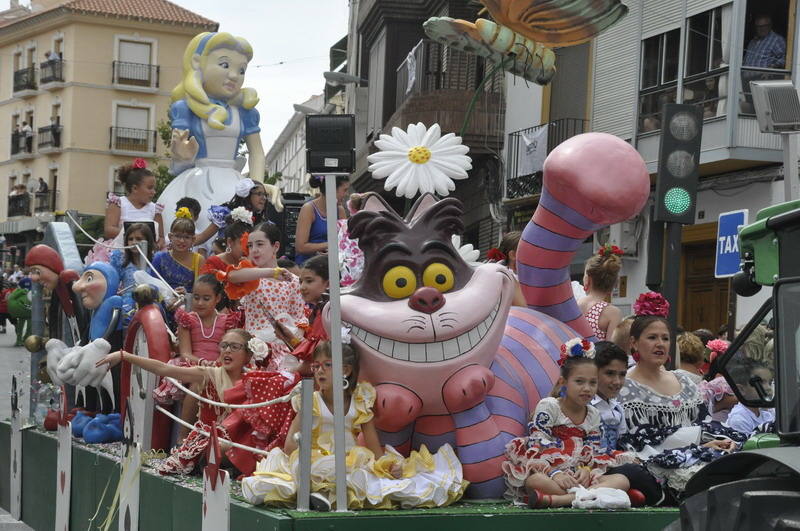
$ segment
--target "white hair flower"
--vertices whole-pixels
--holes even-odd
[[[230,213],[231,220],[242,222],[251,225],[253,224],[253,214],[243,206],[234,208]]]
[[[259,361],[263,361],[269,353],[269,348],[266,342],[261,339],[256,337],[252,337],[248,342],[247,346],[249,350],[253,353],[253,359]]]
[[[343,326],[341,328],[341,339],[343,344],[351,344],[351,333],[350,335],[351,330],[349,327]]]
[[[408,125],[407,131],[394,127],[391,135],[382,134],[375,145],[380,151],[368,156],[369,169],[375,179],[387,179],[383,187],[388,191],[396,188],[396,196],[412,198],[418,193],[436,193],[444,197],[456,188],[453,179],[466,179],[468,175],[467,171],[472,169],[471,160],[467,155],[470,148],[462,144],[462,139],[451,132],[442,136],[439,124],[435,124],[429,129],[422,123]]]
[[[249,196],[250,192],[255,185],[254,181],[249,178],[245,178],[238,180],[235,186],[235,192],[236,196],[244,198]]]

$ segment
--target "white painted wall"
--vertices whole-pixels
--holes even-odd
[[[509,133],[541,124],[541,116],[543,87],[526,81],[506,72],[506,103],[505,126],[506,140]]]
[[[783,202],[783,183],[779,181],[770,183],[754,183],[749,186],[727,191],[706,190],[698,194],[698,214],[704,212],[704,219],[696,219],[696,223],[706,223],[718,220],[719,214],[744,208],[749,208],[749,222],[753,221],[758,211],[768,206]],[[627,275],[627,297],[623,298],[616,297],[611,301],[626,313],[641,292],[647,291],[645,280],[647,265],[648,231],[644,230],[642,250],[638,259],[623,258],[623,265],[620,275]],[[771,288],[766,287],[753,297],[737,297],[736,327],[740,327],[747,323],[763,303],[771,294]]]

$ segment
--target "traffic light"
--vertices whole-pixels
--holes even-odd
[[[658,174],[656,184],[655,220],[660,221],[693,224],[695,215],[703,120],[701,106],[682,104],[665,104],[663,111],[663,120],[659,156]]]

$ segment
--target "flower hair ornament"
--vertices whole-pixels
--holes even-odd
[[[239,197],[244,198],[249,196],[250,192],[255,185],[254,181],[249,178],[243,178],[236,183],[235,188],[235,195]]]
[[[247,224],[251,226],[253,225],[253,214],[249,210],[242,206],[240,206],[235,208],[230,212],[230,216],[233,221],[241,222]]]
[[[146,169],[147,167],[147,162],[142,158],[135,158],[132,163],[132,167],[135,169]]]
[[[486,254],[487,259],[496,262],[500,262],[506,260],[506,254],[501,251],[497,248],[492,248],[487,251],[487,256]]]
[[[269,352],[269,347],[266,342],[261,339],[257,337],[252,337],[247,344],[248,349],[253,353],[252,358],[258,362],[262,362],[267,356]]]
[[[633,310],[636,316],[656,316],[665,318],[669,315],[670,305],[668,301],[659,293],[651,291],[640,294],[633,306]]]
[[[175,217],[181,219],[192,219],[192,216],[190,210],[186,207],[180,207],[175,213]]]
[[[619,246],[609,244],[605,244],[599,248],[597,254],[602,257],[606,257],[614,255],[619,256],[623,256],[624,254],[623,250]]]
[[[713,362],[715,358],[725,353],[729,347],[730,343],[728,341],[721,339],[716,339],[708,342],[706,347],[710,352],[708,360],[709,362]]]
[[[561,356],[558,361],[558,365],[561,366],[570,358],[581,358],[594,359],[595,355],[595,349],[593,343],[585,339],[578,338],[574,338],[561,345]]]

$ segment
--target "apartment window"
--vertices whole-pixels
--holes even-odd
[[[64,47],[63,38],[57,38],[53,43],[53,53],[55,53],[59,58],[63,59],[63,49]]]
[[[741,83],[739,95],[739,109],[742,114],[754,114],[750,85],[750,81],[790,79],[791,75],[792,53],[794,37],[793,27],[788,23],[796,8],[796,0],[749,0],[747,4],[744,31],[742,58]]]
[[[729,59],[729,41],[732,7],[728,5],[701,13],[689,18],[687,24],[685,66],[683,97],[684,103],[702,105],[705,119],[724,115],[726,105],[727,63]]]
[[[665,33],[648,38],[642,42],[640,84],[639,111],[639,131],[644,133],[661,129],[661,113],[664,104],[675,102],[677,93],[678,62],[680,45],[680,30],[676,29]]]
[[[22,67],[22,53],[18,51],[13,54],[13,67],[14,71],[19,71]]]
[[[146,87],[158,87],[158,66],[152,64],[152,53],[153,45],[149,42],[126,40],[119,40],[118,47],[118,60],[114,62],[113,69],[114,83]]]
[[[151,108],[120,105],[116,107],[115,125],[112,127],[111,144],[111,150],[153,153],[155,149],[155,144],[157,132],[149,129]]]

